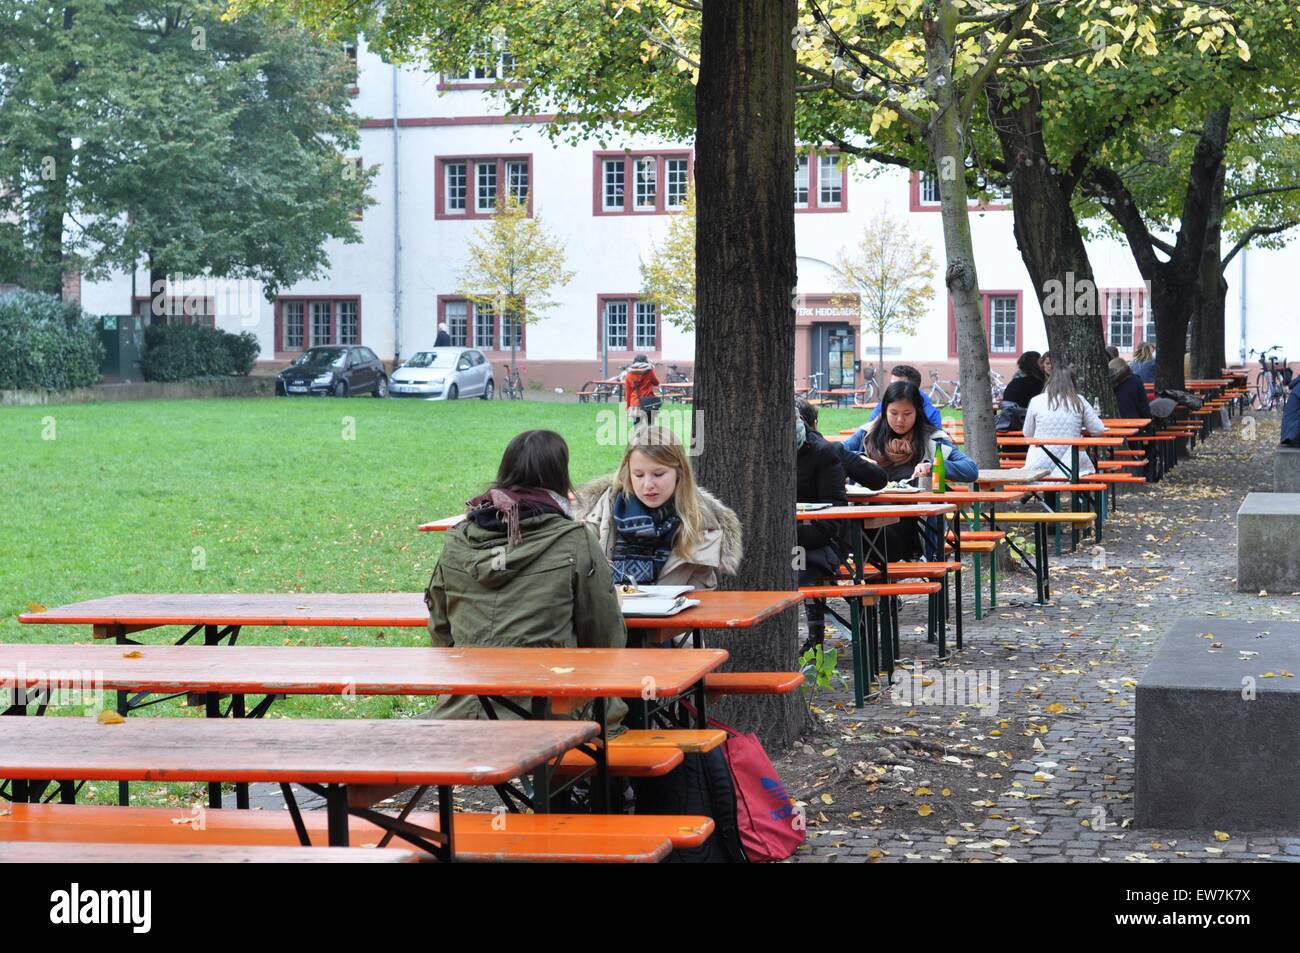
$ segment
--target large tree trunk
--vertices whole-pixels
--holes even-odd
[[[1191,374],[1200,380],[1218,376],[1226,363],[1224,309],[1227,287],[1223,274],[1221,243],[1225,168],[1221,164],[1210,197],[1209,219],[1207,225],[1205,243],[1200,260],[1200,271],[1193,308],[1191,330]]]
[[[170,305],[168,298],[167,275],[164,267],[158,263],[153,252],[149,251],[147,255],[149,266],[148,306],[146,314],[146,324],[167,324]]]
[[[1072,365],[1080,394],[1099,401],[1105,416],[1118,416],[1107,368],[1100,293],[1093,276],[1087,249],[1072,206],[1073,178],[1058,174],[1048,156],[1042,133],[1041,99],[1037,87],[1028,88],[1018,103],[990,85],[988,95],[1012,190],[1015,239],[1040,305],[1055,366]]]
[[[999,464],[993,413],[987,335],[970,230],[968,197],[964,175],[964,160],[968,150],[954,91],[951,40],[956,12],[945,4],[939,15],[949,22],[927,20],[924,27],[928,75],[932,78],[927,90],[937,104],[927,139],[939,186],[946,263],[945,280],[955,316],[966,452],[983,468],[997,468]]]
[[[63,297],[63,275],[67,264],[63,236],[64,221],[69,209],[69,185],[73,153],[71,134],[61,121],[53,131],[53,141],[46,143],[49,153],[33,157],[38,165],[40,178],[44,184],[44,195],[40,204],[35,274],[31,278],[35,289]],[[58,107],[59,117],[65,117],[76,95],[68,89],[78,75],[77,60],[70,55],[57,75],[51,78],[58,84],[60,97],[65,97]],[[61,17],[63,31],[71,31],[76,17],[76,8],[64,7]]]
[[[722,579],[729,589],[793,590],[795,585],[794,315],[792,297],[796,282],[794,214],[791,193],[794,171],[794,55],[789,38],[796,21],[796,0],[706,0],[703,6],[700,73],[697,88],[696,192],[697,198],[695,399],[700,481],[736,510],[743,526],[745,554],[740,576]],[[752,630],[719,639],[737,670],[790,670],[798,647],[795,609]],[[806,721],[800,695],[739,697],[727,703],[728,715],[776,749],[790,744]]]

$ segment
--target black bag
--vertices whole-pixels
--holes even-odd
[[[664,862],[695,863],[747,863],[737,824],[736,795],[724,750],[720,747],[704,753],[685,753],[683,763],[669,774],[658,778],[632,779],[637,814],[706,816],[714,819],[714,833],[698,847],[673,849]]]
[[[641,397],[638,402],[641,410],[651,413],[658,411],[662,404],[662,397],[652,394]]]
[[[1022,430],[1027,414],[1027,409],[1013,402],[1003,401],[995,423],[996,433],[1003,433]]]

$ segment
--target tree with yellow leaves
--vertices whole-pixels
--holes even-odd
[[[565,269],[565,243],[552,235],[537,215],[530,216],[528,206],[512,195],[499,198],[496,213],[491,220],[478,228],[467,246],[468,258],[460,276],[460,294],[477,305],[490,305],[501,318],[503,336],[510,339],[512,377],[514,373],[521,326],[538,322],[555,304],[551,291],[567,284],[575,274]]]
[[[841,249],[837,263],[844,291],[856,293],[859,299],[863,333],[872,332],[877,340],[879,366],[883,368],[883,338],[888,333],[910,335],[915,333],[917,322],[927,314],[933,295],[934,262],[929,243],[914,236],[905,222],[894,218],[882,209],[870,222],[855,247]]]
[[[644,297],[656,304],[661,317],[675,326],[688,331],[695,330],[696,288],[695,272],[696,222],[694,188],[689,188],[683,210],[671,217],[662,245],[652,245],[649,262],[643,259],[640,266]]]

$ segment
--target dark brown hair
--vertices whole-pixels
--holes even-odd
[[[910,365],[900,364],[892,368],[890,372],[891,376],[903,378],[919,388],[921,385],[922,379],[919,370]]]
[[[795,396],[795,405],[797,413],[803,420],[806,427],[810,430],[816,430],[818,421],[819,413],[817,407],[812,404],[806,399],[800,396]]]
[[[519,434],[510,441],[503,455],[492,489],[537,488],[549,490],[564,497],[573,491],[568,469],[569,454],[566,442],[558,433],[548,430],[529,430]]]

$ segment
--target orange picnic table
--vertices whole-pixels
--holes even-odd
[[[363,817],[385,831],[384,844],[394,835],[448,862],[456,857],[452,789],[456,785],[499,785],[520,777],[598,736],[600,728],[595,722],[458,720],[204,719],[139,718],[108,726],[90,718],[0,718],[0,777],[30,781],[67,781],[84,778],[121,781],[279,783],[303,847],[311,843],[290,785],[297,784],[325,799],[329,846],[349,846],[349,816]],[[431,786],[438,794],[438,830],[430,830],[367,808],[364,787],[419,787],[412,804]]]

